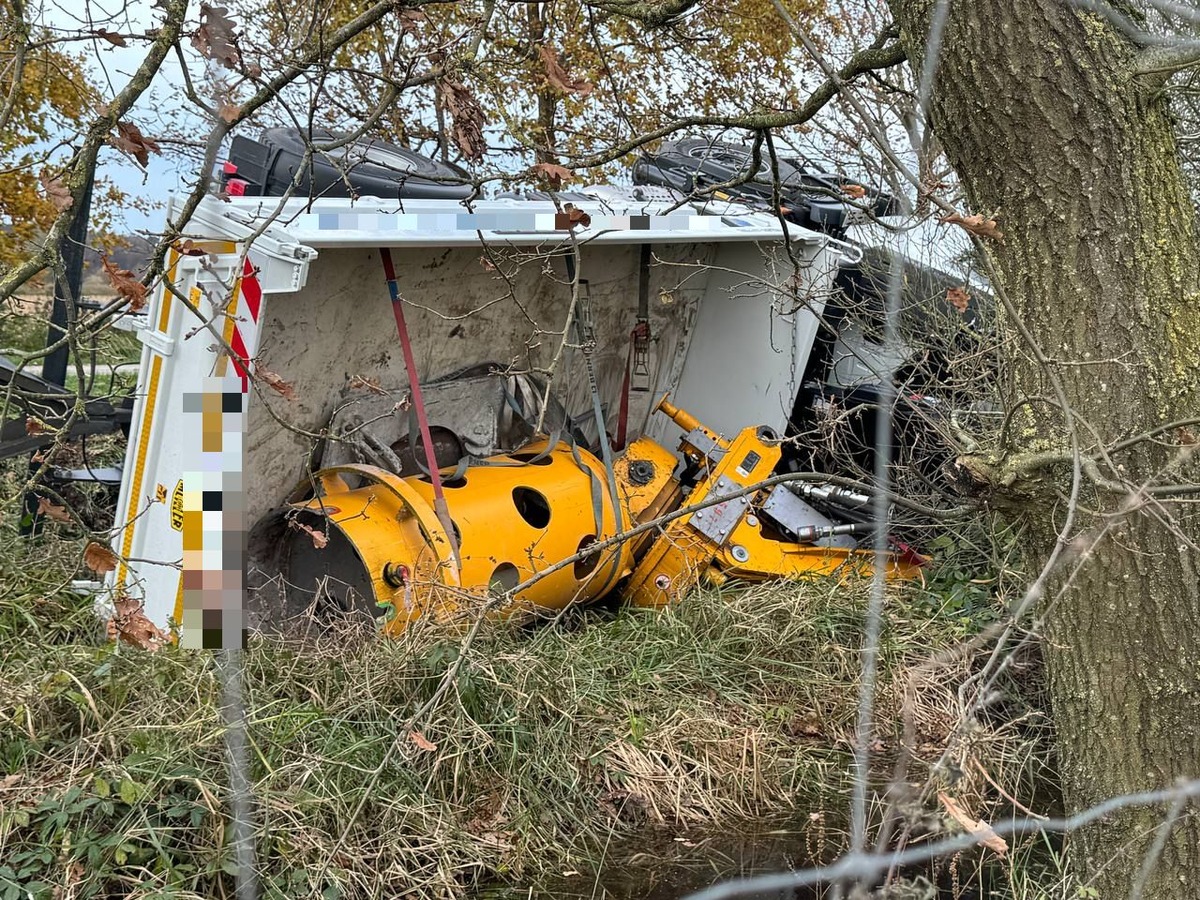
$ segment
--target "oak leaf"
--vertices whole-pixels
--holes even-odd
[[[443,108],[451,115],[450,137],[465,157],[471,160],[479,160],[486,150],[486,143],[483,136],[484,114],[480,104],[467,86],[457,81],[446,80],[441,83],[440,94]]]
[[[382,396],[388,394],[381,386],[378,378],[371,376],[354,375],[348,380],[347,387],[351,389],[363,389],[375,394]]]
[[[192,239],[184,239],[186,240],[176,242],[171,246],[176,252],[183,256],[195,257],[207,255],[204,249],[196,245]]]
[[[946,301],[961,314],[967,311],[970,300],[970,295],[962,288],[955,287],[947,290]]]
[[[437,745],[429,740],[420,731],[414,730],[409,733],[409,738],[416,747],[421,750],[427,752],[431,752],[437,750]]]
[[[47,172],[43,172],[39,177],[39,181],[49,200],[60,212],[67,210],[73,205],[74,199],[62,179],[58,177],[53,177]]]
[[[532,172],[542,177],[550,184],[551,188],[557,190],[565,183],[571,181],[575,175],[568,169],[558,164],[543,162],[535,164],[531,168]]]
[[[237,67],[241,61],[240,53],[238,49],[235,23],[229,18],[225,7],[214,7],[207,3],[201,3],[201,23],[192,37],[192,45],[206,58],[216,60],[226,67],[232,69]]]
[[[83,562],[94,573],[102,575],[112,571],[117,567],[118,559],[112,549],[96,541],[90,541],[84,549]]]
[[[111,44],[117,47],[127,47],[128,45],[124,37],[118,33],[109,31],[102,28],[91,32],[95,36],[101,38],[107,41]]]
[[[312,541],[315,549],[324,549],[328,543],[328,539],[326,534],[311,527],[306,524],[295,519],[289,520],[289,526],[308,534]]]
[[[423,10],[417,9],[407,8],[401,10],[398,15],[398,19],[401,31],[407,34],[414,35],[418,33],[418,26],[422,23],[428,21],[428,17]]]
[[[539,48],[539,54],[542,60],[548,83],[557,90],[565,94],[577,94],[585,96],[591,93],[594,85],[583,79],[572,79],[560,63],[558,55],[553,48],[544,45]]]
[[[995,833],[991,826],[982,820],[977,820],[963,809],[958,802],[943,792],[938,791],[938,798],[946,812],[965,830],[976,838],[979,843],[1002,856],[1007,852],[1008,846],[1005,840]]]
[[[591,222],[591,218],[587,213],[571,204],[565,204],[563,213],[555,217],[556,220],[555,225],[556,229],[563,229],[568,230],[572,229],[578,225],[587,228]]]
[[[986,219],[980,214],[964,216],[956,212],[939,218],[939,222],[943,224],[955,224],[972,234],[982,237],[993,239],[999,242],[1003,242],[1004,233],[998,228],[996,219]]]
[[[53,503],[48,499],[40,496],[38,504],[37,511],[39,515],[43,515],[54,521],[65,523],[69,523],[73,521],[71,516],[67,509]]]
[[[169,636],[148,619],[144,613],[144,605],[138,600],[125,596],[116,596],[113,603],[113,615],[108,623],[107,630],[110,637],[117,638],[145,650],[156,651],[169,642]]]
[[[123,120],[117,123],[117,134],[112,140],[113,146],[122,151],[132,156],[142,168],[148,167],[149,153],[161,154],[161,148],[153,139],[146,137],[134,123]]]
[[[101,254],[102,267],[116,293],[129,302],[130,312],[137,312],[144,308],[147,288],[130,270],[120,268],[111,262],[107,254]]]
[[[255,365],[255,376],[277,392],[287,400],[292,401],[296,399],[296,394],[293,385],[285,380],[277,374],[260,366]]]

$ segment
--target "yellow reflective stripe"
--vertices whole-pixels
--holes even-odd
[[[142,426],[137,448],[132,482],[129,496],[127,517],[121,555],[116,578],[116,585],[123,585],[127,572],[126,559],[131,553],[134,534],[134,524],[141,512],[139,508],[146,460],[148,454],[150,426],[155,409],[163,359],[157,355],[153,357],[145,407],[142,418]]]
[[[226,347],[231,345],[235,327],[235,319],[239,302],[242,282],[242,278],[240,275],[235,281],[230,300],[226,307],[226,316],[222,336]],[[227,374],[229,363],[229,356],[222,347],[218,352],[218,358],[215,372],[218,377],[223,377]]]
[[[181,570],[179,578],[173,614],[173,619],[177,626],[182,627],[183,612],[184,580],[183,572]]]
[[[121,556],[116,574],[115,585],[122,586],[129,572],[125,559],[131,554],[135,527],[138,517],[145,511],[140,509],[140,500],[153,418],[156,407],[163,363],[162,356],[153,355],[145,404],[142,416],[129,499]],[[166,334],[175,302],[175,296],[164,285],[157,326],[159,332]],[[237,248],[235,242],[214,240],[196,243],[197,247],[210,254],[233,252]],[[169,253],[167,270],[163,279],[173,285],[176,279],[180,253],[173,249]]]

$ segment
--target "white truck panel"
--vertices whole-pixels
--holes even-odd
[[[297,398],[289,401],[258,382],[247,384],[248,413],[242,467],[248,526],[279,503],[304,472],[313,443],[351,375],[376,378],[387,388],[407,384],[377,247],[391,247],[421,379],[428,380],[478,361],[547,369],[558,355],[570,292],[561,258],[547,265],[545,255],[571,246],[553,204],[511,200],[479,201],[469,211],[453,201],[288,201],[247,197],[223,203],[212,197],[201,204],[185,235],[220,252],[179,259],[172,283],[208,315],[225,298],[237,272],[246,273],[233,314],[212,319],[228,340],[235,333],[247,357],[291,384]],[[581,205],[592,220],[574,234],[580,249],[580,278],[588,280],[597,339],[594,357],[611,427],[636,316],[640,244],[651,244],[650,308],[652,331],[652,391],[631,396],[630,436],[641,433],[651,403],[669,389],[684,406],[722,432],[762,423],[782,429],[811,342],[821,301],[831,285],[833,255],[825,235],[789,228],[794,255],[804,261],[802,290],[817,306],[785,313],[778,287],[794,275],[789,261],[778,251],[783,235],[777,220],[765,215],[702,215],[691,207],[673,210],[611,200]],[[161,626],[176,617],[181,588],[182,535],[172,511],[184,464],[180,446],[183,397],[229,365],[212,334],[168,292],[159,290],[146,317],[139,382],[113,545],[128,562],[109,576],[109,584],[144,600],[147,617]],[[576,407],[589,401],[577,355],[568,395]],[[657,416],[648,432],[673,447],[678,433]],[[280,418],[304,433],[281,427]]]

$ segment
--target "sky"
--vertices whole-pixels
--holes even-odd
[[[96,174],[113,182],[129,196],[152,208],[145,210],[127,204],[113,227],[120,233],[160,230],[165,216],[165,202],[169,192],[184,187],[184,178],[193,175],[196,167],[164,144],[162,154],[151,154],[146,171],[113,147],[102,150]],[[103,29],[125,35],[140,35],[154,25],[154,5],[146,0],[44,0],[41,9],[41,25],[70,33]],[[207,125],[182,102],[182,75],[175,55],[167,57],[149,92],[142,97],[127,117],[150,138],[165,134],[207,134]],[[81,46],[92,77],[107,97],[116,96],[145,57],[148,41],[129,39],[127,48],[117,47],[102,38]],[[203,73],[203,61],[194,54],[193,73]]]

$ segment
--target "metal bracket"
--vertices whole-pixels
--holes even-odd
[[[171,357],[174,352],[176,341],[161,332],[148,328],[144,328],[137,333],[139,341],[164,357]]]
[[[693,514],[689,521],[690,525],[718,545],[723,545],[749,507],[749,497],[742,495],[700,510]],[[717,480],[706,497],[727,495],[743,487],[722,475]]]
[[[727,449],[722,447],[715,441],[701,428],[697,428],[689,432],[684,439],[685,443],[689,444],[708,459],[714,465],[722,459]]]
[[[839,255],[838,265],[856,265],[862,261],[864,254],[863,248],[847,242],[830,236],[827,240],[827,246]]]

